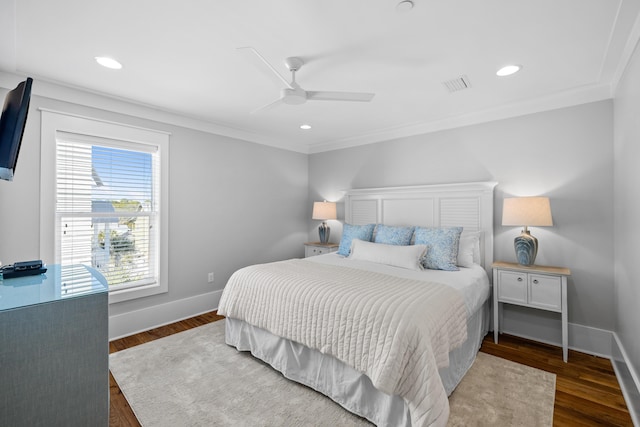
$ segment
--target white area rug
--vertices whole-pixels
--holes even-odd
[[[110,369],[141,424],[146,427],[185,426],[367,426],[369,422],[348,412],[328,398],[306,387],[288,380],[270,367],[245,352],[240,352],[224,343],[224,320],[213,323],[121,351],[110,355]],[[451,413],[449,426],[552,426],[555,389],[555,375],[479,352],[476,362],[450,398]]]

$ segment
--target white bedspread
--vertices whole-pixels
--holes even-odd
[[[487,273],[483,267],[477,264],[467,268],[462,267],[459,271],[448,271],[427,269],[420,271],[412,270],[371,262],[355,260],[334,253],[330,253],[306,258],[306,260],[318,263],[344,266],[357,269],[377,272],[389,275],[424,281],[428,281],[446,284],[460,291],[464,295],[468,315],[475,313],[480,306],[484,304],[489,297],[491,288]]]
[[[461,293],[449,286],[334,265],[326,265],[301,259],[273,263],[250,266],[237,271],[229,280],[221,298],[218,313],[228,317],[235,318],[333,356],[368,376],[375,387],[386,393],[400,395],[408,402],[413,426],[446,425],[449,411],[448,401],[437,369],[448,366],[448,353],[466,340],[466,307]]]

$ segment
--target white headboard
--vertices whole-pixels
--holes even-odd
[[[411,225],[429,227],[463,226],[467,231],[482,231],[481,249],[483,266],[489,273],[493,262],[493,203],[495,182],[475,182],[471,183],[444,184],[347,190],[345,197],[345,219],[347,223],[357,225],[375,223],[390,225]]]

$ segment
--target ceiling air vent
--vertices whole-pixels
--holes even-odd
[[[447,89],[451,93],[459,91],[470,88],[471,84],[468,77],[464,74],[463,76],[443,82],[443,84]]]

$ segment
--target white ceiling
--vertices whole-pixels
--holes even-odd
[[[171,0],[0,0],[0,70],[39,80],[84,89],[176,113],[216,127],[220,133],[303,152],[316,152],[338,147],[362,144],[509,116],[609,98],[637,39],[639,2],[635,0],[548,0],[524,1],[502,0],[414,0],[414,8],[406,13],[396,11],[397,0],[245,0],[239,1]],[[370,103],[315,101],[296,106],[284,105],[251,115],[252,111],[278,98],[280,87],[236,48],[252,45],[288,79],[284,58],[297,55],[306,61],[296,80],[306,90],[357,91],[377,93]],[[466,75],[472,88],[450,94],[442,82]],[[117,72],[98,66],[93,57],[110,55],[125,66]],[[509,63],[523,64],[522,72],[504,79],[495,75],[497,68]],[[306,132],[298,127],[307,122],[314,127]]]

